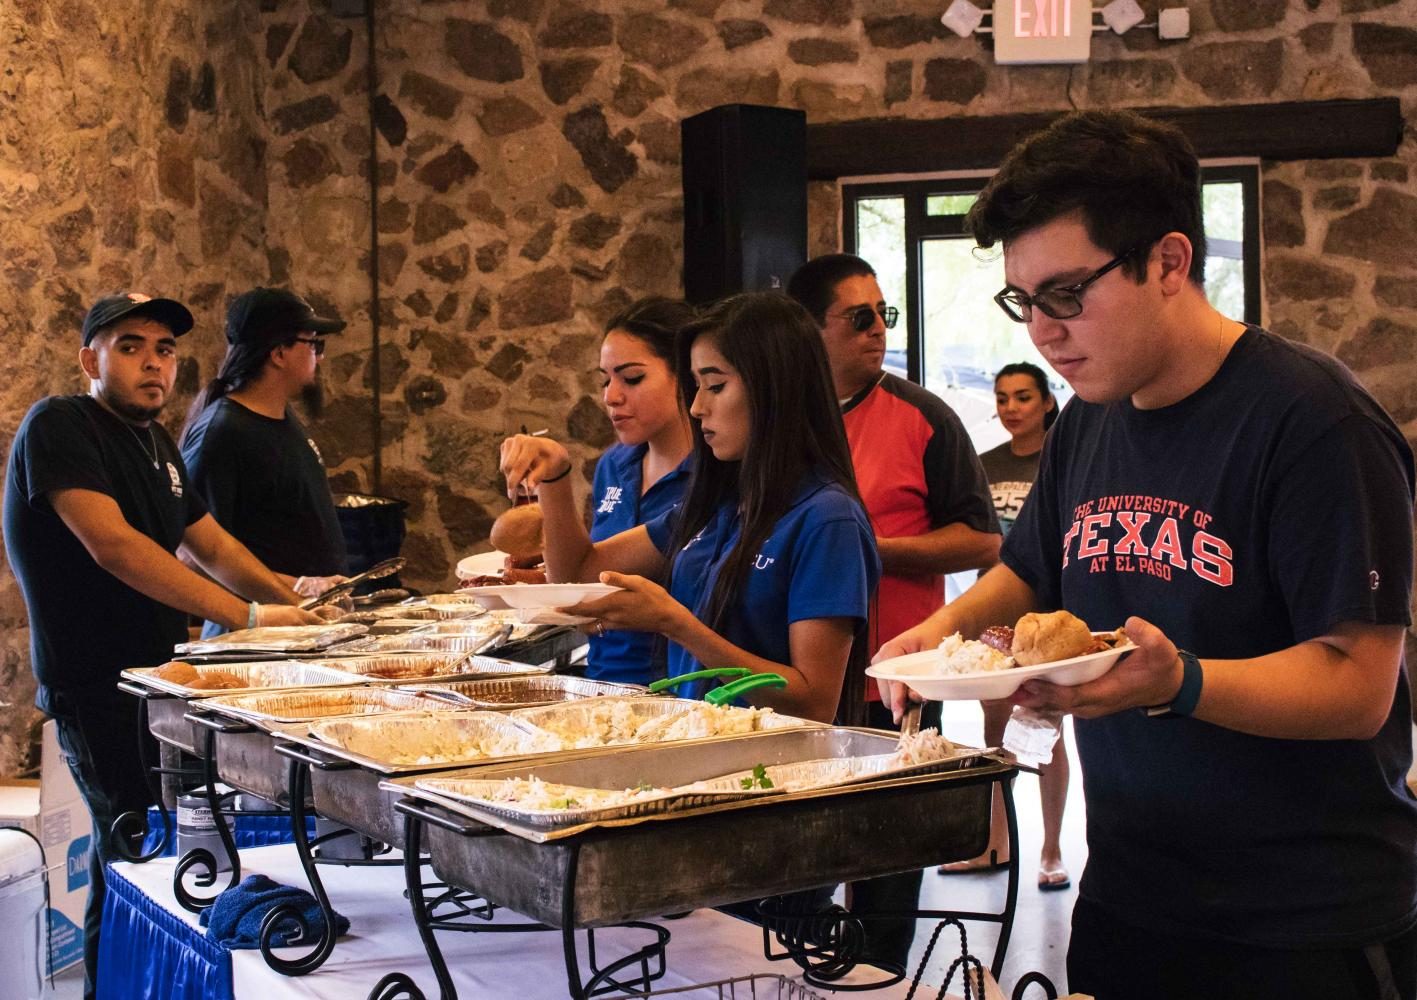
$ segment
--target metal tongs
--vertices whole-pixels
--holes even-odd
[[[909,739],[919,734],[923,706],[923,702],[909,701],[901,717],[899,732],[899,745],[903,745]]]
[[[788,682],[784,676],[774,672],[756,673],[746,668],[727,667],[706,669],[658,680],[648,686],[649,693],[659,693],[686,683],[701,679],[726,677],[734,679],[705,693],[703,700],[712,705],[721,706],[752,690],[763,687],[785,688]]]
[[[332,587],[299,605],[302,610],[310,610],[346,595],[365,580],[378,579],[392,575],[400,571],[407,562],[402,556],[384,560]]]

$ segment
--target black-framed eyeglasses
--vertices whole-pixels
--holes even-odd
[[[296,337],[294,342],[311,345],[315,357],[320,357],[324,354],[326,345],[324,338],[317,337],[313,338]]]
[[[1125,251],[1080,281],[1070,285],[1047,289],[1031,296],[1016,289],[1005,288],[994,296],[994,300],[1013,321],[1025,323],[1031,321],[1033,307],[1052,319],[1068,319],[1078,316],[1083,310],[1082,295],[1088,287],[1119,266],[1145,244],[1138,244]]]
[[[862,305],[845,312],[831,315],[849,320],[853,329],[858,332],[864,332],[868,330],[874,325],[878,310],[870,305]],[[887,306],[879,309],[879,314],[885,327],[890,330],[895,327],[899,317],[899,310],[895,307]]]

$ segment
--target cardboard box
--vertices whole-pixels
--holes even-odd
[[[50,897],[51,975],[83,960],[83,918],[89,890],[89,863],[92,846],[92,820],[58,747],[54,722],[48,720],[43,726],[40,780],[0,782],[0,826],[19,827],[35,835],[43,846],[48,875]]]

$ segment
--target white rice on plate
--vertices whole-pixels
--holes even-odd
[[[1016,667],[1015,659],[979,641],[963,639],[957,631],[943,640],[940,645],[939,674],[947,676],[1000,671]]]

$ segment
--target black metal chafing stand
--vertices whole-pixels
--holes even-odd
[[[198,749],[199,767],[169,767],[148,761],[146,736],[150,728],[150,701],[183,701],[179,696],[125,681],[118,683],[118,689],[139,699],[138,730],[140,767],[163,821],[163,834],[148,852],[134,851],[132,844],[146,838],[148,816],[131,811],[117,818],[109,833],[115,852],[126,861],[142,863],[163,855],[175,836],[174,818],[155,779],[166,776],[182,786],[195,785],[207,799],[232,874],[225,889],[239,884],[241,871],[239,853],[226,819],[233,814],[228,802],[240,791],[218,793],[215,745],[217,735],[249,734],[258,731],[252,724],[193,711],[183,716],[202,746]],[[287,960],[273,954],[270,942],[278,927],[294,921],[298,932],[288,946],[309,945],[312,932],[285,907],[277,908],[263,924],[261,951],[269,966],[287,975],[303,975],[321,966],[333,949],[333,912],[316,870],[312,848],[335,837],[357,835],[353,830],[339,830],[311,842],[305,827],[307,812],[304,793],[308,784],[308,765],[292,759],[287,778],[291,790],[289,810],[246,811],[244,815],[291,816],[298,854],[326,920],[326,934],[314,943],[314,950],[300,959]],[[533,665],[554,661],[561,670],[586,639],[573,627],[554,627],[494,650],[497,656]],[[175,898],[189,912],[201,912],[220,894],[199,897],[186,887],[185,877],[196,869],[195,886],[205,890],[216,883],[219,867],[213,853],[199,847],[180,858],[173,879]],[[251,660],[251,652],[237,655],[187,657],[190,662],[238,662]],[[330,859],[334,864],[398,864],[398,859]],[[306,653],[282,653],[287,659],[330,658],[329,650]],[[298,768],[301,794],[295,795]]]
[[[584,852],[589,849],[593,866],[603,863],[598,850],[618,838],[640,838],[650,848],[657,840],[640,826],[595,829],[548,843],[534,843],[421,798],[405,797],[394,806],[404,816],[405,874],[412,913],[440,989],[440,1000],[456,1000],[456,990],[434,932],[483,930],[438,909],[447,895],[427,897],[427,889],[446,887],[423,883],[421,853],[426,832],[479,842],[497,856],[486,865],[525,873],[530,867],[559,873],[559,926],[562,936],[569,997],[578,1000],[611,993],[642,996],[665,973],[668,930],[642,919],[579,921],[587,934],[591,977],[583,979],[575,935],[578,925],[578,885]],[[997,979],[1005,959],[1017,904],[1018,852],[1012,848],[1005,908],[998,912],[920,910],[863,917],[847,913],[795,916],[772,912],[764,929],[765,956],[771,960],[792,959],[803,969],[805,980],[835,990],[884,988],[905,978],[904,968],[887,969],[888,978],[861,986],[838,983],[861,959],[862,920],[906,917],[941,920],[935,938],[943,927],[965,920],[998,923],[1001,927],[990,969]],[[695,821],[687,814],[668,822],[678,835],[659,844],[713,842],[756,862],[738,867],[715,899],[713,905],[761,896],[751,885],[767,886],[779,894],[813,888],[809,881],[784,886],[785,875],[755,853],[752,846],[801,821],[810,838],[814,821],[811,804],[795,800],[766,807],[784,811],[765,819],[757,810],[709,812]],[[984,816],[995,782],[1001,785],[1006,807],[1011,848],[1017,841],[1017,823],[1011,786],[1021,767],[998,759],[975,773],[951,778],[952,789],[984,785]],[[653,934],[650,943],[600,968],[595,952],[593,926],[632,926]],[[901,834],[911,868],[969,856],[978,843],[939,844],[930,859],[921,854],[934,831]],[[927,778],[896,781],[844,793],[874,796],[875,816],[887,814]],[[407,973],[395,972],[378,981],[366,1000],[426,1000],[426,996]],[[900,865],[866,871],[835,855],[819,874],[830,882],[889,873]],[[843,836],[858,847],[871,844],[872,823],[864,814],[853,816]],[[684,866],[642,849],[647,872],[656,864],[669,873]],[[701,904],[671,895],[660,913]],[[914,980],[918,987],[933,949],[934,938]],[[831,811],[825,808],[814,820],[819,827]],[[526,898],[507,903],[524,912]],[[785,950],[779,953],[770,948],[773,936]],[[622,972],[637,967],[635,978],[622,978]],[[847,817],[830,814],[829,821],[837,824]]]

